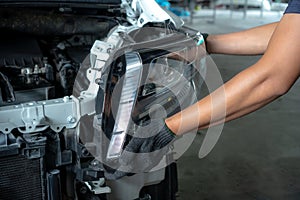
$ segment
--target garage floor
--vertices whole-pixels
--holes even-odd
[[[179,182],[179,187],[178,200],[185,200],[195,199],[200,200],[300,200],[300,135],[299,131],[300,125],[300,82],[298,81],[290,91],[289,93],[262,109],[241,119],[230,122],[225,125],[223,132],[219,141],[213,150],[205,159],[198,159],[198,152],[204,135],[198,135],[193,144],[185,154],[178,160]],[[232,19],[229,13],[219,11],[215,24],[207,23],[207,19],[202,17],[194,20],[193,26],[201,31],[211,33],[223,33],[235,31],[271,22],[276,21],[280,18],[281,13],[264,13],[264,17],[261,19],[259,12],[249,12],[247,18],[243,19],[242,13],[234,12]],[[224,80],[227,80],[244,68],[255,62],[259,57],[212,55],[212,57],[219,68]]]

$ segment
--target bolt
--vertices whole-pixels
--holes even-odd
[[[144,20],[142,17],[140,20],[141,25],[142,23],[143,25]]]
[[[71,100],[71,98],[72,97],[67,96],[63,97],[63,102],[65,102],[65,103]]]
[[[83,156],[86,156],[84,157],[89,156],[89,151],[85,148],[83,148],[81,152]]]
[[[99,165],[99,161],[97,160],[93,160],[91,163],[92,167],[93,165],[94,167]]]
[[[80,193],[82,194],[86,194],[88,190],[86,190],[88,189],[84,186],[80,188]]]
[[[100,85],[104,83],[103,79],[99,78],[97,78],[96,80],[95,78],[95,83],[99,85]]]
[[[75,123],[76,122],[76,118],[72,116],[68,116],[67,119],[68,123]]]

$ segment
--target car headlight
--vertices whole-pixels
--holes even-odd
[[[171,34],[167,36],[160,34],[148,41],[149,37],[156,34],[151,34],[147,39],[141,37],[140,33],[135,32],[138,42],[128,44],[114,52],[114,57],[111,62],[104,70],[102,85],[99,90],[97,99],[102,101],[96,104],[97,115],[101,115],[100,120],[101,128],[110,142],[108,148],[106,155],[106,159],[110,160],[118,157],[122,151],[124,142],[129,131],[135,131],[134,124],[141,125],[149,123],[152,116],[165,114],[165,117],[170,116],[192,104],[198,99],[196,94],[201,86],[201,80],[195,84],[194,80],[202,77],[199,74],[201,70],[201,58],[197,58],[195,51],[191,51],[191,49],[197,49],[195,41],[191,38],[183,34]],[[186,59],[187,55],[194,59]],[[163,114],[161,111],[163,107]]]

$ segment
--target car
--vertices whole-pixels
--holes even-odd
[[[197,99],[205,72],[204,62],[194,56],[193,60],[178,58],[174,55],[183,55],[189,50],[196,49],[200,32],[184,27],[182,20],[162,9],[153,0],[29,0],[6,0],[0,2],[0,89],[0,200],[102,200],[175,199],[178,188],[176,165],[176,161],[183,150],[170,149],[157,169],[144,172],[125,173],[120,176],[112,178],[106,174],[116,171],[111,164],[117,162],[122,151],[127,132],[137,125],[149,124],[152,116],[159,115],[163,107],[168,116],[194,103]]]

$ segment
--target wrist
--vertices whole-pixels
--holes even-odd
[[[177,131],[178,131],[170,119],[165,119],[165,126],[168,130],[169,132],[175,136],[177,136]]]
[[[176,134],[170,129],[166,123],[165,122],[165,127],[164,128],[168,134],[169,134],[173,137],[176,137]]]
[[[208,33],[201,33],[201,34],[203,37],[205,46],[207,53],[209,53],[208,48],[208,42],[207,42],[209,35]]]

